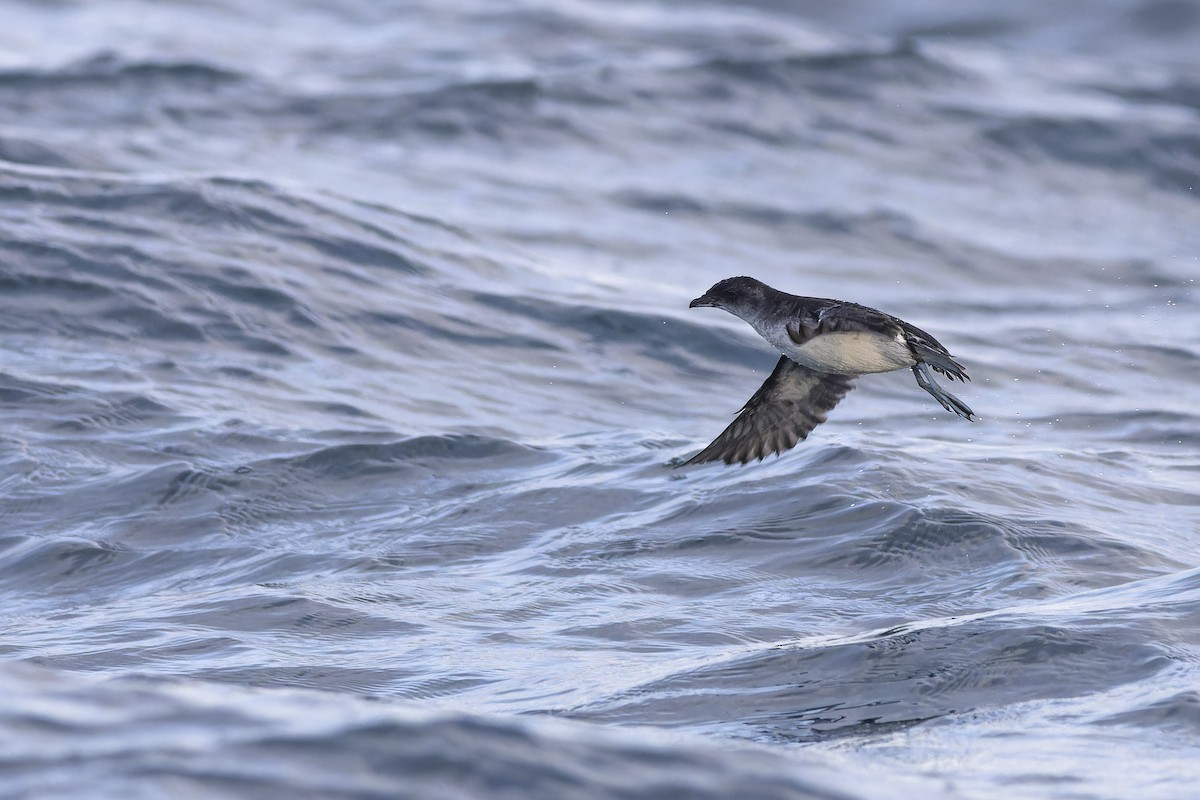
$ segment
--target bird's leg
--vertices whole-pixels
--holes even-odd
[[[973,411],[965,404],[953,395],[946,391],[939,385],[930,371],[929,366],[923,362],[918,362],[912,369],[918,385],[934,397],[946,410],[970,420],[974,418]]]

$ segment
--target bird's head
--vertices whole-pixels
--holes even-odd
[[[727,278],[717,283],[701,296],[691,301],[688,308],[705,307],[713,307],[720,308],[745,319],[751,311],[760,306],[771,287],[753,278],[744,276]]]

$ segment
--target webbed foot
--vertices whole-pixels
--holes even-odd
[[[947,410],[969,420],[974,420],[974,412],[964,403],[953,395],[946,391],[938,384],[933,375],[928,364],[922,362],[913,366],[912,370],[919,386],[930,394]]]

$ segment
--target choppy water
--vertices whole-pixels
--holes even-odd
[[[18,797],[1133,797],[1190,798],[1200,777],[1200,98],[1200,6],[1192,2],[1014,3],[986,16],[950,3],[846,3],[800,11],[782,3],[521,2],[8,3],[0,36],[0,587],[5,665],[0,666],[0,795]],[[973,373],[961,395],[983,418],[973,425],[947,415],[903,373],[866,378],[805,444],[760,466],[674,470],[670,463],[708,443],[758,385],[776,357],[737,319],[686,304],[718,278],[748,273],[788,291],[874,304],[935,333]]]

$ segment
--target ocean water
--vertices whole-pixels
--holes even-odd
[[[949,2],[820,4],[580,0],[12,2],[0,33],[0,705],[0,796],[40,798],[1190,798],[1200,777],[1200,3],[1142,0],[1008,4],[990,11]],[[686,304],[723,276],[750,274],[784,290],[875,305],[934,333],[968,368],[974,381],[954,389],[981,417],[972,424],[947,414],[904,373],[866,377],[805,443],[759,465],[676,468],[725,427],[777,358],[739,319]]]

